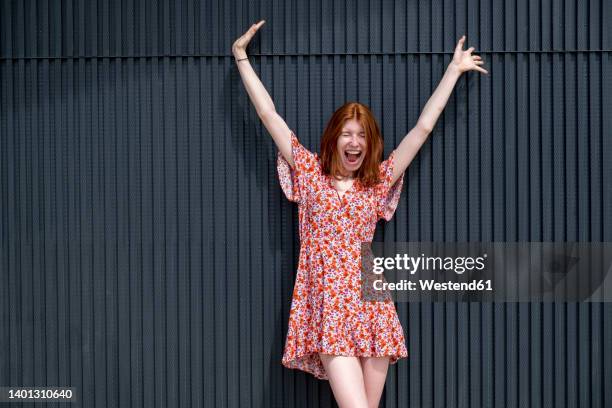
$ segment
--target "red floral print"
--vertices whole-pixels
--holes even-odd
[[[284,366],[309,372],[319,379],[328,379],[318,353],[351,356],[389,356],[391,364],[408,355],[402,330],[393,301],[363,301],[361,297],[361,273],[360,268],[361,242],[372,242],[377,221],[382,218],[388,221],[392,218],[399,201],[404,175],[392,186],[393,162],[394,152],[380,164],[380,175],[382,182],[372,187],[364,187],[357,179],[341,198],[333,186],[331,176],[324,174],[317,154],[311,152],[301,145],[295,134],[291,132],[292,153],[296,168],[292,168],[279,151],[277,161],[277,169],[282,190],[289,200],[298,203],[300,253],[290,312],[288,329],[282,362]]]

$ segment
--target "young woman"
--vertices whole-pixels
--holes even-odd
[[[286,367],[304,370],[321,379],[328,379],[339,407],[378,407],[389,365],[408,355],[401,326],[392,301],[365,302],[360,295],[360,242],[371,242],[377,221],[382,218],[390,220],[399,201],[405,171],[431,132],[461,74],[470,70],[488,73],[480,66],[485,62],[478,56],[472,54],[474,47],[463,50],[465,35],[457,43],[453,57],[440,83],[428,101],[416,124],[386,160],[381,162],[383,147],[379,128],[370,110],[356,101],[345,104],[332,115],[322,136],[320,156],[307,150],[276,111],[273,102],[248,60],[246,49],[252,38],[265,21],[261,20],[235,41],[232,49],[239,72],[251,101],[278,148],[278,171],[281,187],[288,199],[298,203],[299,216],[300,256],[290,313],[288,330],[282,362]]]

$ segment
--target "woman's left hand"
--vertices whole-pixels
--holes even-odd
[[[464,34],[459,40],[456,46],[451,65],[457,68],[460,73],[466,72],[472,70],[476,70],[486,74],[488,74],[488,71],[479,66],[485,63],[480,56],[476,55],[471,55],[475,48],[471,47],[464,51],[463,47],[466,37]]]

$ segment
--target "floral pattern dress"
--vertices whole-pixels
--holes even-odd
[[[393,160],[394,152],[380,164],[381,183],[369,188],[356,181],[341,197],[333,186],[331,176],[324,174],[317,154],[309,151],[301,144],[295,134],[291,131],[291,144],[295,170],[278,151],[277,168],[281,188],[288,199],[298,204],[300,251],[297,273],[292,298],[287,335],[282,361],[284,366],[309,372],[319,379],[329,379],[317,353],[350,356],[389,356],[391,364],[408,355],[402,330],[393,301],[363,301],[361,297],[361,242],[372,242],[377,221],[382,218],[388,221],[392,218],[399,201],[404,175],[392,186]]]

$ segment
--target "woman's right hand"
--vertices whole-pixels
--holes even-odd
[[[258,30],[265,22],[265,20],[262,20],[257,23],[252,25],[248,30],[233,43],[232,50],[235,58],[242,58],[246,57],[246,50],[249,43],[255,34]]]

